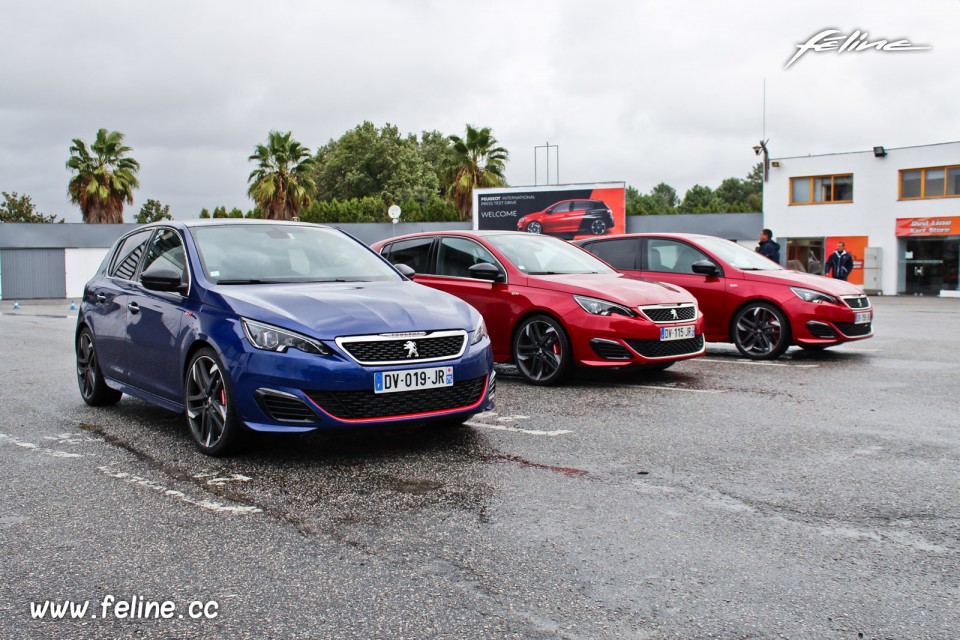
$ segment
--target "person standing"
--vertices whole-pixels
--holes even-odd
[[[769,229],[764,229],[760,232],[759,239],[759,244],[756,249],[757,252],[780,265],[780,245],[776,242],[772,240],[772,231]]]
[[[828,259],[826,263],[824,275],[830,277],[846,281],[854,267],[853,259],[851,255],[845,251],[845,243],[842,241],[838,241],[836,250]]]

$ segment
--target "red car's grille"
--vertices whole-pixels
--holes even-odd
[[[699,335],[694,338],[668,341],[629,339],[625,341],[630,347],[642,356],[648,358],[660,358],[693,354],[702,350],[704,345],[703,336]]]
[[[855,323],[845,323],[837,322],[835,324],[839,331],[848,337],[858,337],[868,335],[872,332],[872,323],[857,324]]]
[[[696,316],[696,307],[692,304],[667,307],[658,306],[656,307],[640,307],[640,310],[652,321],[656,323],[666,323],[695,320]]]
[[[378,394],[373,391],[307,391],[306,394],[323,410],[336,418],[347,420],[379,418],[383,418],[466,408],[480,401],[486,385],[486,376],[457,382],[453,386],[414,391]]]

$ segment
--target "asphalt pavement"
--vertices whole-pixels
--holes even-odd
[[[708,355],[656,374],[582,373],[564,387],[544,389],[524,385],[509,367],[499,367],[496,413],[482,414],[463,429],[406,429],[256,437],[232,459],[210,459],[193,449],[183,417],[129,398],[102,410],[85,406],[77,391],[72,344],[76,313],[68,300],[0,302],[0,638],[960,638],[960,364],[960,299],[874,298],[876,338],[819,353],[792,349],[772,364],[742,360],[731,345],[708,345]],[[89,604],[82,619],[34,618],[43,602]],[[120,602],[173,604],[171,617],[123,616]]]

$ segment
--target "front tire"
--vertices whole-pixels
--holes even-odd
[[[525,381],[533,385],[544,386],[558,384],[568,373],[572,360],[572,348],[565,330],[557,320],[545,315],[534,315],[523,320],[516,330],[512,343],[512,353],[514,362]]]
[[[784,314],[779,308],[763,302],[750,303],[738,311],[733,320],[731,331],[734,343],[741,354],[749,358],[759,360],[775,359],[782,355],[790,345],[791,335],[789,324]]]
[[[224,455],[235,447],[241,435],[241,428],[234,409],[229,384],[229,375],[215,351],[207,347],[198,351],[191,359],[188,367],[184,386],[186,414],[191,434],[197,447],[202,453],[216,457]]]
[[[77,369],[78,384],[82,398],[88,406],[108,406],[113,405],[120,401],[123,393],[109,387],[106,383],[99,364],[92,331],[85,327],[78,336],[76,345]]]
[[[542,234],[543,230],[542,225],[538,222],[530,222],[527,226],[526,232],[534,234]]]

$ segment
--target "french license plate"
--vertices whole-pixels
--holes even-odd
[[[860,312],[855,314],[855,324],[863,324],[870,323],[872,319],[872,314],[871,310],[866,312]]]
[[[660,332],[660,341],[667,341],[694,338],[695,336],[695,325],[684,325],[682,326],[661,327]]]
[[[453,386],[453,366],[385,372],[375,372],[374,389],[376,394],[408,391]]]

